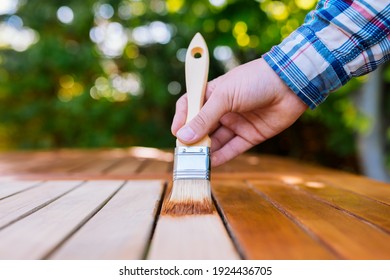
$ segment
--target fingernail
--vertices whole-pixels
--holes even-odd
[[[190,141],[195,138],[196,134],[195,133],[190,127],[186,126],[185,126],[178,131],[176,135],[179,139],[187,142]]]

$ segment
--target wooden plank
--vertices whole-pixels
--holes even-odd
[[[212,214],[206,215],[195,215],[177,216],[161,215],[158,220],[147,259],[213,259],[241,259],[221,220],[216,211]],[[170,192],[168,188],[167,194]]]
[[[122,181],[90,181],[63,196],[59,199],[19,221],[5,228],[0,231],[0,259],[39,259],[43,258],[47,255],[76,230],[80,227],[93,215],[99,210],[123,183]]]
[[[365,177],[351,174],[342,174],[338,175],[333,173],[332,176],[315,176],[314,178],[327,183],[327,184],[335,186],[344,189],[349,190],[354,192],[371,198],[386,204],[390,206],[390,184],[378,181],[373,180]]]
[[[0,154],[0,168],[4,174],[7,173],[23,173],[28,171],[32,168],[39,166],[48,162],[52,162],[56,160],[56,153],[54,152],[49,153],[45,152],[28,152],[24,151],[22,152],[16,152],[4,153]]]
[[[251,181],[255,189],[263,193],[283,211],[298,223],[314,234],[330,248],[346,259],[386,259],[390,258],[390,236],[384,232],[349,214],[342,210],[330,206],[320,201],[315,199],[310,195],[298,188],[274,181]]]
[[[204,260],[217,259],[241,259],[226,231],[221,220],[217,214],[209,215],[191,215],[178,217],[166,216],[161,216],[158,221],[155,233],[151,244],[151,248],[147,258],[150,259],[200,259]]]
[[[113,158],[96,158],[96,159],[86,163],[87,164],[72,169],[68,172],[75,174],[102,174],[104,173],[106,169],[108,169],[112,166],[117,162],[119,161],[119,159]]]
[[[107,169],[105,174],[108,175],[134,175],[143,163],[145,159],[131,158],[124,158],[116,164],[111,167],[112,168]]]
[[[42,182],[40,181],[17,181],[14,180],[10,181],[4,181],[0,182],[0,199],[2,199],[9,196],[23,191],[33,187],[40,184]]]
[[[36,187],[27,190],[23,192],[7,198],[0,201],[0,229],[13,222],[36,211],[41,208],[53,201],[65,193],[71,190],[75,187],[81,183],[81,181],[56,181],[50,182],[43,183]]]
[[[213,181],[213,193],[216,201],[221,210],[223,217],[243,254],[246,259],[331,259],[336,257],[323,246],[315,239],[292,221],[242,181]]]
[[[53,259],[142,259],[149,242],[157,210],[163,191],[163,181],[128,181],[120,190],[102,209],[77,232],[60,247],[50,258]]]
[[[165,174],[169,172],[171,172],[172,168],[171,169],[172,163],[172,162],[165,161],[153,159],[147,159],[145,163],[142,167],[140,171],[140,174],[146,175],[151,174],[155,175],[158,174]]]
[[[304,183],[298,184],[299,187],[337,208],[345,210],[352,214],[357,216],[377,226],[390,233],[390,206],[369,198],[344,189],[340,189],[320,181],[307,181]]]
[[[327,174],[330,172],[338,172],[338,171],[325,168],[310,164],[300,161],[289,158],[266,155],[242,154],[236,158],[218,167],[213,170],[217,173],[261,173],[275,173],[280,175],[283,174]]]
[[[71,173],[72,171],[73,170],[91,163],[95,161],[89,157],[63,158],[60,157],[55,160],[56,161],[43,163],[39,165],[34,166],[36,167],[30,169],[29,172],[34,173],[52,174],[55,173]]]

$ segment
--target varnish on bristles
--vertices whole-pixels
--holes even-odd
[[[186,215],[199,214],[211,214],[213,211],[213,205],[211,197],[211,188],[209,180],[201,179],[191,179],[189,180],[177,180],[173,182],[173,186],[171,192],[167,201],[163,205],[162,210],[162,214],[178,216]]]

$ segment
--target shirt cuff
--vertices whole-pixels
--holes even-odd
[[[351,77],[347,73],[344,69],[342,64],[322,42],[308,26],[302,25],[278,45],[273,47],[269,52],[263,55],[264,59],[287,85],[313,110],[326,99],[330,92],[336,90],[349,81]]]

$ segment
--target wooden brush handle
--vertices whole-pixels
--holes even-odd
[[[201,34],[197,33],[192,40],[187,50],[185,62],[185,73],[187,93],[188,103],[188,107],[186,123],[190,122],[199,112],[204,103],[205,92],[208,78],[209,60],[209,55],[207,46],[205,41]],[[211,143],[209,136],[207,136],[190,146],[205,146],[210,147]],[[177,146],[188,146],[178,141],[177,142]]]

